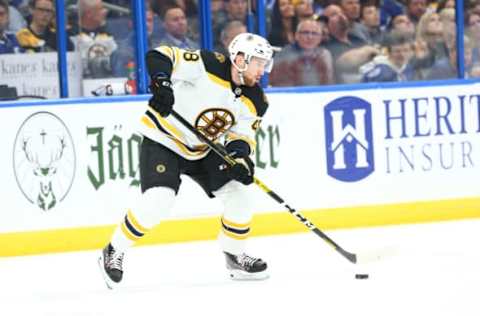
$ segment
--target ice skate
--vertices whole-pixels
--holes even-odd
[[[229,272],[230,277],[234,280],[261,280],[265,279],[269,277],[267,271],[267,264],[263,260],[259,258],[255,258],[245,254],[235,255],[225,252],[226,260],[226,265]]]
[[[102,251],[101,255],[98,260],[101,271],[106,283],[108,288],[112,289],[122,280],[123,272],[123,268],[122,268],[124,253],[117,251],[113,248],[111,244],[108,244]]]

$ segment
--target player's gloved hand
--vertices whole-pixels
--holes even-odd
[[[231,179],[239,182],[246,185],[253,183],[254,170],[254,165],[253,161],[249,157],[249,153],[250,151],[249,146],[246,142],[239,140],[232,142],[225,147],[230,157],[234,158],[236,163],[232,166],[228,166],[226,170],[227,176]]]
[[[171,82],[169,78],[166,74],[158,74],[153,77],[151,82],[150,89],[153,95],[149,101],[149,105],[163,117],[167,117],[171,112],[173,107],[174,101],[174,96]]]

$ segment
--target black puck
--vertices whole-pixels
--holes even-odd
[[[369,275],[367,274],[355,274],[355,278],[358,279],[368,279],[369,277]]]

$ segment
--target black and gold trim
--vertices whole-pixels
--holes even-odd
[[[219,53],[214,53],[210,51],[202,50],[201,49],[200,53],[207,73],[212,75],[220,80],[227,82],[230,89],[230,66],[231,64],[226,57]]]
[[[161,46],[157,48],[156,49],[156,50],[166,56],[171,60],[173,69],[175,69],[179,62],[180,56],[180,52],[178,48],[176,47],[165,46]]]
[[[225,235],[234,239],[241,240],[248,238],[250,231],[250,223],[240,224],[229,221],[222,217],[221,220],[222,227],[222,231]]]
[[[127,238],[133,241],[136,241],[143,237],[145,233],[149,230],[141,225],[139,223],[136,219],[131,211],[132,210],[129,210],[126,215],[123,222],[121,224],[121,229]]]
[[[148,127],[153,129],[157,129],[167,136],[167,137],[173,141],[182,152],[190,156],[199,156],[205,154],[209,149],[207,145],[199,145],[194,147],[190,147],[186,145],[180,141],[183,137],[182,133],[171,124],[167,120],[163,118],[156,112],[149,107],[142,118],[142,123]]]
[[[239,140],[241,140],[245,142],[249,145],[250,149],[250,153],[253,153],[256,149],[257,143],[255,140],[245,136],[234,133],[230,131],[229,131],[226,136],[226,140],[227,144]]]
[[[231,90],[235,94],[235,89],[240,88],[232,83],[231,74],[231,61],[227,58],[224,59],[212,52],[201,50],[201,56],[209,79],[215,83]],[[248,108],[251,113],[256,116],[262,117],[265,113],[268,107],[268,102],[262,88],[256,84],[254,87],[241,86],[241,93],[240,97],[242,101]]]
[[[172,136],[167,130],[163,128],[159,121],[156,117],[154,113],[151,110],[147,109],[148,110],[144,113],[155,126],[158,129],[164,133],[170,136]]]
[[[252,87],[243,87],[243,93],[241,99],[248,107],[252,113],[259,117],[263,117],[268,107],[268,102],[262,88],[258,86]]]

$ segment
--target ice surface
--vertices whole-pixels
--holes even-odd
[[[0,315],[56,316],[85,315],[131,316],[146,315],[203,315],[207,316],[262,315],[389,315],[447,315],[451,316],[480,315],[480,219],[429,224],[393,226],[378,228],[326,231],[329,236],[348,251],[359,253],[381,250],[384,255],[380,260],[362,265],[353,265],[327,245],[322,239],[311,233],[252,238],[249,245],[250,253],[261,257],[268,262],[271,277],[265,281],[230,281],[224,265],[224,259],[215,241],[174,244],[133,248],[126,256],[124,282],[113,291],[106,288],[97,264],[98,251],[82,252],[0,259]],[[362,280],[355,279],[355,273],[369,273],[369,279]]]

